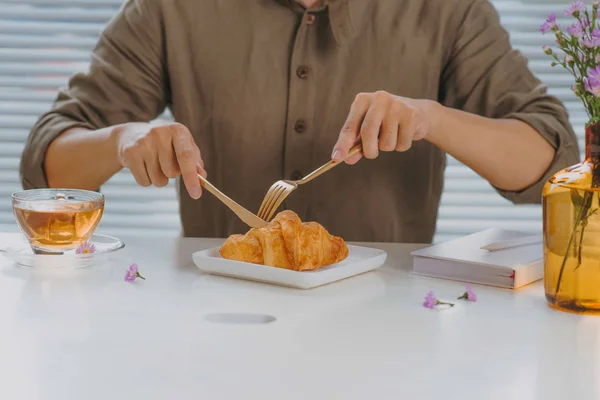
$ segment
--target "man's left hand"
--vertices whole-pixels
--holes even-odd
[[[342,129],[332,154],[332,159],[336,161],[343,161],[351,148],[362,141],[362,152],[345,160],[349,164],[355,164],[363,155],[369,159],[374,159],[379,155],[379,151],[407,151],[411,146],[413,141],[424,139],[430,130],[432,115],[432,101],[426,100],[415,100],[393,95],[384,91],[378,91],[374,93],[359,93],[352,104],[348,117]]]

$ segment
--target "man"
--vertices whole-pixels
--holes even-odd
[[[29,138],[22,160],[22,179],[25,187],[74,187],[96,190],[121,168],[129,168],[140,185],[164,186],[170,178],[181,176],[186,189],[179,192],[184,236],[224,237],[248,228],[212,196],[202,196],[196,173],[209,174],[211,182],[247,208],[257,210],[270,184],[281,178],[298,179],[331,158],[342,161],[353,144],[362,141],[364,160],[353,166],[340,166],[297,190],[285,201],[285,207],[295,210],[303,220],[315,220],[346,240],[430,242],[434,233],[447,152],[488,180],[502,195],[515,202],[539,202],[542,185],[556,171],[578,161],[577,145],[563,106],[547,92],[527,68],[525,59],[511,47],[494,9],[486,0],[303,0],[201,1],[191,0],[129,0],[104,31],[93,54],[90,72],[73,76],[69,89],[60,93],[52,110],[40,118]],[[152,127],[147,122],[157,117],[168,106],[178,123]],[[347,161],[355,164],[360,156]]]

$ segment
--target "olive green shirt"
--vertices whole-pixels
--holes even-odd
[[[517,203],[539,202],[543,184],[553,172],[578,161],[578,149],[564,108],[528,70],[525,58],[511,47],[494,8],[485,0],[328,0],[309,11],[293,0],[130,0],[107,26],[93,52],[90,71],[73,76],[67,89],[60,92],[52,110],[42,116],[31,132],[22,160],[22,181],[25,188],[48,186],[42,163],[50,142],[66,129],[77,126],[95,129],[122,123],[155,119],[167,106],[176,120],[189,128],[201,150],[210,181],[239,203],[256,212],[270,184],[282,178],[299,178],[327,161],[356,94],[381,90],[409,98],[436,100],[446,106],[493,118],[516,118],[534,127],[557,151],[548,173],[525,191],[500,194]],[[295,191],[284,204],[305,219],[318,221],[333,233],[349,240],[374,241],[430,242],[434,234],[445,165],[445,153],[427,141],[417,141],[408,152],[383,153],[375,160],[363,160],[353,166],[340,166]],[[247,230],[242,221],[208,192],[199,200],[192,200],[182,186],[179,191],[183,233],[187,236],[220,237]]]

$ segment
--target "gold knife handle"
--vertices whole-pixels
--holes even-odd
[[[362,144],[359,144],[350,149],[347,156],[346,156],[343,161],[339,162],[332,160],[320,167],[315,170],[303,178],[297,181],[297,184],[304,184],[323,174],[344,161],[358,153],[362,151]]]
[[[235,213],[241,220],[251,227],[255,228],[259,228],[266,225],[268,223],[261,219],[243,207],[223,193],[202,176],[198,173],[198,177],[203,187],[216,197]]]

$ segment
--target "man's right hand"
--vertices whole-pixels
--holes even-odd
[[[138,184],[142,186],[154,185],[160,187],[167,185],[169,178],[174,178],[182,175],[183,181],[191,197],[195,199],[199,198],[203,192],[197,174],[199,173],[206,177],[200,150],[196,144],[189,130],[184,126],[178,123],[170,123],[162,125],[153,125],[146,123],[128,123],[118,126],[115,130],[117,145],[117,152],[119,163],[130,170]]]

